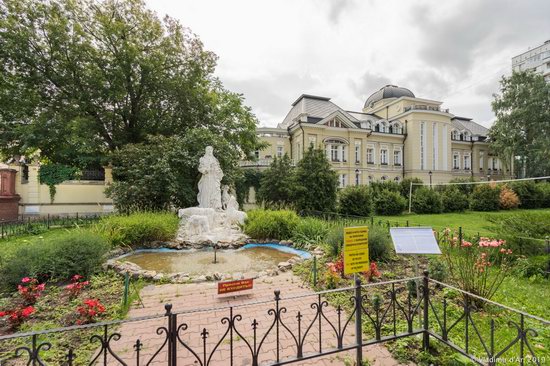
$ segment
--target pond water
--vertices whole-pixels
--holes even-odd
[[[146,270],[153,270],[158,272],[169,273],[185,272],[194,275],[217,272],[227,273],[242,272],[260,272],[277,266],[278,262],[283,262],[297,255],[307,259],[310,255],[306,252],[274,244],[249,244],[237,250],[216,250],[216,263],[214,263],[214,250],[210,248],[198,250],[191,249],[187,250],[172,250],[168,249],[148,250],[139,250],[120,259],[134,263]]]

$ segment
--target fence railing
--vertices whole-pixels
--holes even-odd
[[[51,215],[49,214],[45,216],[21,218],[15,221],[5,222],[0,222],[0,239],[5,239],[16,236],[41,233],[52,228],[62,228],[78,226],[86,226],[98,220],[103,215],[99,214],[82,214],[77,213],[70,215]]]
[[[480,365],[515,364],[545,365],[545,355],[536,355],[546,348],[534,347],[535,342],[548,345],[550,337],[550,322],[534,316],[476,296],[431,279],[426,271],[423,277],[411,278],[363,285],[357,278],[353,287],[286,297],[278,291],[274,291],[274,300],[253,302],[240,305],[178,312],[167,303],[164,315],[159,315],[34,332],[0,336],[0,362],[22,362],[28,365],[67,364],[112,365],[134,365],[165,364],[171,366],[189,364],[205,366],[215,364],[285,365],[327,356],[347,351],[358,365],[362,365],[363,347],[411,336],[422,335],[422,349],[428,349],[431,340],[441,342]],[[82,334],[71,341],[53,342],[58,333],[87,332],[88,339]],[[412,281],[420,281],[420,291],[415,294],[408,285]],[[443,287],[455,291],[459,296],[447,297]],[[502,329],[513,329],[507,336],[495,335]],[[518,359],[510,364],[509,359]]]

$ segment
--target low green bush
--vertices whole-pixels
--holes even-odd
[[[104,256],[109,249],[107,241],[101,236],[86,230],[71,230],[49,238],[43,241],[37,241],[19,248],[8,258],[2,264],[0,271],[2,282],[1,286],[13,290],[24,276],[37,277],[42,280],[51,279],[66,280],[76,274],[88,277],[99,270],[104,260]]]
[[[411,183],[415,183],[412,186],[412,191],[413,195],[415,193],[417,189],[421,188],[422,186],[417,184],[421,184],[424,182],[419,178],[405,178],[399,183],[401,195],[407,199],[409,198],[409,194],[411,190]]]
[[[99,223],[95,226],[95,231],[105,237],[113,247],[118,246],[125,246],[138,247],[154,241],[168,241],[174,238],[179,225],[179,219],[174,213],[168,212],[136,212],[128,215],[117,215],[107,216],[101,219]]]
[[[255,239],[270,239],[287,240],[292,238],[296,228],[299,223],[300,219],[294,211],[288,210],[281,210],[275,211],[258,209],[248,212],[248,216],[245,222],[244,229],[245,234]]]
[[[329,258],[334,258],[338,257],[341,253],[343,247],[344,237],[344,225],[334,225],[330,230],[326,238],[324,248],[325,246],[325,251]]]
[[[524,257],[518,258],[515,263],[513,272],[521,276],[529,278],[535,276],[547,276],[550,269],[550,255],[538,255],[540,256]]]
[[[415,213],[420,214],[424,214],[441,213],[443,210],[443,205],[441,197],[439,193],[434,190],[427,188],[421,188],[416,191],[413,195],[412,200],[412,209]]]
[[[542,207],[545,198],[544,196],[545,192],[541,184],[537,183],[533,181],[520,181],[516,182],[512,182],[510,185],[511,189],[516,193],[520,200],[520,204],[519,207],[528,209],[533,208],[537,208]]]
[[[496,211],[499,209],[500,201],[500,189],[492,184],[482,184],[475,187],[472,194],[470,198],[470,209],[477,211]]]
[[[550,183],[546,182],[544,183],[539,183],[540,188],[542,192],[542,198],[541,207],[548,208],[550,208]]]
[[[441,194],[442,203],[444,212],[460,212],[464,211],[469,208],[469,203],[468,196],[459,189],[453,186],[448,186]]]
[[[523,212],[510,215],[489,216],[488,219],[492,224],[492,230],[496,233],[498,238],[506,240],[509,247],[518,255],[540,255],[547,249],[543,239],[550,235],[550,212],[537,212],[523,211]]]
[[[373,193],[369,186],[361,185],[363,186],[349,186],[339,191],[338,196],[338,207],[339,213],[347,215],[366,216],[370,216],[373,212],[374,207],[373,198]]]
[[[400,215],[405,209],[407,205],[406,199],[396,192],[387,190],[382,190],[378,195],[375,201],[376,213],[380,215]]]
[[[294,233],[292,237],[293,242],[296,247],[308,249],[313,246],[319,244],[325,240],[328,233],[329,229],[326,222],[315,218],[304,218],[299,221],[294,230]]]
[[[388,232],[385,228],[378,226],[370,226],[368,235],[369,249],[369,261],[381,262],[379,261],[385,262],[392,258],[393,253],[393,249],[392,242],[390,236]]]

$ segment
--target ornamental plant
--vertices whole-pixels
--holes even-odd
[[[81,275],[75,274],[71,279],[71,283],[66,286],[65,289],[68,294],[70,299],[73,299],[77,297],[82,291],[85,287],[89,285],[89,281],[85,281],[83,276]]]
[[[20,325],[33,314],[35,310],[33,306],[27,306],[12,310],[4,311],[0,311],[0,318],[5,318],[10,328],[13,329],[17,328]]]
[[[101,314],[103,314],[106,310],[105,306],[97,299],[87,299],[83,301],[83,304],[77,307],[77,311],[78,319],[76,320],[76,324],[79,325],[85,324],[94,323]]]
[[[499,198],[499,205],[501,209],[506,209],[504,210],[517,208],[520,204],[520,200],[517,194],[510,188],[506,185],[503,185],[501,188]]]
[[[21,281],[21,283],[17,286],[19,295],[21,296],[25,305],[31,305],[35,304],[37,300],[41,295],[45,288],[45,283],[39,284],[37,278],[24,277]]]
[[[374,261],[370,263],[370,267],[368,271],[364,272],[363,274],[367,281],[368,282],[372,281],[375,278],[380,278],[381,276],[381,274],[376,263]]]
[[[470,241],[459,238],[449,229],[445,229],[443,233],[442,248],[442,253],[452,279],[462,290],[469,292],[487,299],[491,299],[502,283],[509,272],[510,258],[512,250],[507,247],[505,240],[493,239],[485,237],[474,238]]]

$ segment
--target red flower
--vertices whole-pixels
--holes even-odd
[[[24,317],[29,317],[35,311],[34,307],[30,306],[27,307],[21,310],[21,315]]]
[[[4,311],[0,311],[0,317],[4,317],[8,315],[8,312]]]
[[[21,281],[23,283],[27,283],[31,282],[32,279],[28,277],[24,277]]]

